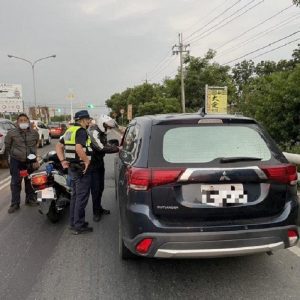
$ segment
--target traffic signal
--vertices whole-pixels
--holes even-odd
[[[93,109],[94,107],[94,105],[92,104],[88,104],[88,106],[86,107]]]

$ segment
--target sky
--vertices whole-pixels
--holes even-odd
[[[34,104],[32,72],[29,63],[13,58],[8,58],[8,53],[32,61],[55,54],[57,58],[51,58],[38,62],[35,66],[37,101],[38,105],[47,105],[51,107],[64,109],[69,113],[70,101],[67,96],[71,90],[74,94],[74,108],[84,108],[89,103],[96,105],[93,112],[106,113],[105,102],[112,94],[143,83],[146,79],[150,82],[160,82],[167,76],[173,77],[179,65],[179,56],[172,56],[172,46],[178,42],[178,33],[182,31],[184,44],[190,44],[189,49],[192,56],[203,56],[209,48],[218,49],[216,61],[223,64],[235,59],[230,65],[239,62],[246,53],[254,52],[244,58],[249,59],[262,53],[289,42],[287,46],[254,59],[255,61],[289,59],[300,41],[291,42],[300,37],[300,19],[300,7],[291,6],[292,0],[162,0],[25,0],[0,0],[0,83],[12,83],[21,84],[23,88],[23,98],[26,106]],[[262,48],[259,52],[254,50]]]

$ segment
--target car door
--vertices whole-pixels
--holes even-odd
[[[137,157],[138,153],[138,137],[139,129],[138,125],[134,124],[127,128],[122,141],[121,146],[122,144],[122,149],[119,154],[118,163],[117,161],[116,167],[117,173],[116,171],[117,194],[121,211],[123,211],[122,207],[126,206],[127,200],[127,195],[128,197],[127,190],[128,186],[127,185],[127,177],[128,167],[133,164]]]
[[[47,127],[46,127],[44,123],[40,122],[39,121],[38,126],[42,132],[42,136],[43,135],[45,140],[48,140],[49,138],[49,131]]]

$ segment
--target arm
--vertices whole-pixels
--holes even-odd
[[[89,134],[92,140],[93,149],[100,153],[105,153],[103,154],[115,153],[119,151],[119,149],[117,146],[106,143],[101,141],[100,134],[101,133],[97,130],[91,130],[90,129]]]
[[[59,159],[63,168],[65,169],[69,167],[69,162],[65,160],[64,151],[64,144],[63,144],[60,142],[58,142],[55,147],[56,152]]]
[[[83,171],[83,173],[84,175],[90,163],[90,161],[86,154],[86,152],[84,150],[82,145],[80,144],[76,144],[75,149],[75,150],[77,153],[81,161],[82,160],[84,162],[85,168]]]

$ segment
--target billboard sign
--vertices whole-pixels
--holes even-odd
[[[227,87],[218,87],[210,86],[206,85],[205,110],[207,114],[227,114]]]
[[[16,84],[0,83],[0,112],[3,113],[15,113],[22,112],[23,110],[22,90],[22,86],[20,84]]]
[[[132,104],[128,104],[127,111],[127,118],[130,122],[132,119]]]

